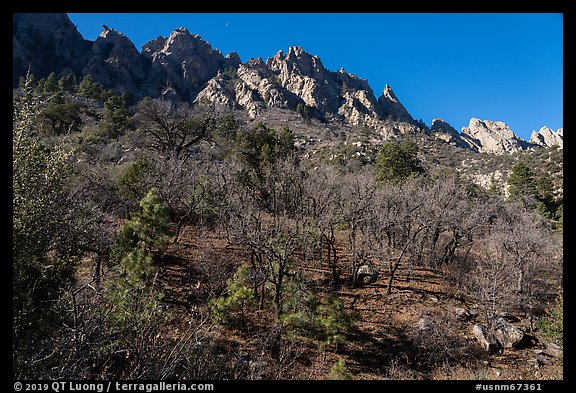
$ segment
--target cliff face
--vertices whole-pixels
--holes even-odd
[[[192,101],[204,85],[220,71],[226,67],[227,61],[219,51],[212,49],[211,45],[202,39],[196,34],[192,34],[185,28],[181,27],[173,31],[168,38],[159,37],[145,44],[142,51],[142,57],[149,62],[150,66],[146,82],[146,92],[148,96],[157,97],[164,93],[164,89],[169,85],[184,101]]]
[[[563,128],[560,128],[555,132],[546,126],[544,126],[538,131],[533,130],[529,143],[536,145],[545,147],[558,146],[559,148],[563,148]]]
[[[141,56],[130,39],[123,34],[103,25],[103,30],[95,41],[91,45],[90,55],[81,70],[81,75],[91,74],[94,78],[105,86],[111,87],[120,92],[124,92],[133,99],[141,99],[145,95],[141,85],[147,77],[147,68],[143,61]]]
[[[562,128],[555,132],[546,127],[533,132],[530,143],[518,138],[504,122],[474,119],[459,133],[442,119],[434,118],[430,131],[419,122],[415,122],[389,85],[385,86],[381,96],[377,98],[367,81],[341,69],[335,72],[326,69],[319,57],[309,54],[302,47],[291,46],[286,53],[280,51],[265,61],[260,58],[247,60],[244,64],[236,52],[224,56],[196,34],[192,34],[184,27],[177,28],[167,37],[158,37],[146,43],[140,53],[128,37],[105,25],[95,41],[84,40],[66,14],[13,14],[13,86],[29,69],[39,79],[54,71],[59,76],[72,72],[79,81],[88,74],[106,87],[120,93],[126,93],[132,104],[147,96],[189,102],[206,101],[234,109],[244,110],[251,118],[256,118],[271,108],[280,108],[299,112],[302,116],[314,117],[326,122],[334,121],[370,127],[386,138],[425,131],[449,143],[478,152],[501,153],[511,152],[537,146],[563,146]]]
[[[84,40],[66,14],[44,13],[30,14],[13,14],[13,85],[17,85],[20,77],[26,74],[29,69],[37,78],[44,77],[54,71],[65,73],[70,72],[78,74],[83,64],[89,60],[92,42]]]
[[[472,118],[469,123],[468,127],[463,127],[461,137],[470,145],[476,147],[479,152],[498,153],[512,152],[520,150],[524,150],[529,147],[528,143],[515,135],[509,127],[504,123],[499,121],[481,120],[476,118]]]
[[[225,56],[196,34],[191,34],[185,27],[177,28],[167,37],[158,37],[143,45],[140,53],[127,36],[105,25],[96,41],[84,40],[66,14],[16,14],[14,18],[14,86],[29,68],[39,78],[46,77],[51,71],[60,76],[71,72],[78,80],[89,73],[107,88],[126,93],[131,101],[135,102],[146,96],[159,97],[190,102],[204,100],[236,109],[243,109],[252,117],[257,117],[269,108],[280,108],[300,111],[303,115],[328,120],[346,121],[354,125],[370,126],[388,136],[419,130],[390,87],[386,86],[381,97],[377,99],[367,81],[341,70],[335,72],[325,69],[319,56],[313,56],[300,47],[291,46],[286,54],[282,51],[267,60],[251,59],[243,63],[235,51]]]
[[[239,65],[233,78],[228,74],[220,73],[199,93],[198,97],[212,102],[225,103],[230,107],[245,109],[251,117],[257,117],[268,108],[280,108],[307,112],[310,116],[328,120],[343,120],[353,125],[370,126],[385,136],[392,136],[404,133],[411,133],[419,131],[412,118],[396,97],[390,87],[386,86],[383,96],[377,99],[367,81],[347,72],[342,69],[336,72],[325,69],[320,58],[307,53],[303,48],[292,46],[285,55],[282,50],[265,62],[261,59],[252,59],[245,63]]]

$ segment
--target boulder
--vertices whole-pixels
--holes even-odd
[[[502,317],[497,317],[494,322],[493,332],[495,338],[502,347],[506,348],[510,348],[515,347],[521,342],[524,337],[524,332],[514,326]]]
[[[470,311],[470,310],[458,307],[456,308],[455,309],[456,319],[460,321],[469,321],[471,320],[473,316]]]
[[[500,349],[500,345],[493,335],[483,326],[477,324],[473,327],[472,331],[474,335],[484,350],[490,353],[496,352]]]
[[[418,328],[421,330],[428,330],[431,328],[432,328],[433,323],[431,319],[427,317],[421,317],[418,321]]]
[[[358,268],[357,273],[357,281],[363,284],[367,284],[374,283],[377,279],[377,273],[373,270],[371,266],[367,265],[363,265]]]
[[[563,356],[563,347],[553,343],[548,343],[545,350],[544,349],[544,354],[557,358],[562,358]]]

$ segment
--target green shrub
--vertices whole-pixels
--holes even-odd
[[[423,165],[418,156],[418,144],[414,141],[406,140],[401,143],[386,143],[379,151],[376,162],[376,177],[378,182],[383,183],[394,183],[403,181],[409,178],[425,172]]]
[[[111,138],[115,138],[123,134],[128,129],[130,112],[128,108],[125,95],[118,96],[113,95],[104,102],[103,119],[100,125],[104,133]]]
[[[347,333],[354,322],[355,318],[346,311],[342,302],[336,295],[328,295],[320,304],[317,311],[318,315],[318,319],[321,329],[323,340],[326,344],[336,346],[345,340]]]
[[[352,380],[352,375],[349,371],[346,366],[346,361],[343,359],[338,359],[331,368],[330,372],[327,379],[334,380]]]
[[[320,326],[317,317],[317,309],[319,305],[318,299],[311,291],[304,287],[303,282],[292,277],[285,285],[283,297],[283,312],[279,319],[287,328],[289,336],[310,337],[314,339],[318,338],[320,330]]]
[[[537,325],[543,336],[554,341],[563,342],[563,298],[560,298],[560,302],[553,308],[549,314],[543,317],[539,320]]]
[[[236,271],[233,278],[228,281],[226,290],[227,294],[209,301],[209,306],[212,312],[214,322],[221,325],[228,325],[233,326],[246,321],[246,308],[256,305],[256,297],[253,290],[249,285],[248,278],[248,269],[244,266],[240,266]]]
[[[152,166],[149,160],[144,156],[128,166],[127,166],[118,183],[118,189],[121,196],[131,201],[139,201],[145,194],[145,182],[146,176],[152,172]]]

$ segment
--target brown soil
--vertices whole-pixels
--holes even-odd
[[[345,343],[324,353],[317,343],[302,341],[299,349],[301,354],[291,367],[292,375],[299,379],[326,379],[335,360],[343,358],[354,379],[426,379],[449,380],[459,379],[518,380],[562,379],[562,359],[554,358],[541,353],[547,342],[535,332],[530,330],[526,321],[520,320],[514,324],[527,332],[528,338],[523,346],[496,354],[488,354],[482,351],[472,333],[473,324],[481,322],[478,315],[468,322],[456,320],[455,307],[474,309],[474,305],[466,303],[451,294],[451,290],[439,272],[416,267],[410,271],[402,265],[397,272],[391,294],[386,295],[386,275],[380,276],[375,283],[355,288],[350,285],[350,277],[343,273],[338,286],[330,282],[331,272],[325,267],[307,268],[306,272],[317,293],[336,292],[348,310],[359,317]],[[214,232],[202,231],[189,227],[184,230],[178,243],[170,246],[160,268],[160,284],[165,295],[164,300],[173,315],[173,323],[178,324],[178,319],[200,310],[208,312],[207,302],[210,297],[221,293],[237,265],[249,259],[249,254],[238,247],[231,247]],[[272,310],[260,310],[251,318],[252,324],[244,329],[217,327],[213,338],[221,341],[232,351],[253,353],[262,350],[258,341],[260,333],[269,331],[275,324]],[[423,330],[419,325],[421,318],[432,319],[432,327]]]

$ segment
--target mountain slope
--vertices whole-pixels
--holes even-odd
[[[563,134],[561,130],[554,132],[546,127],[534,132],[529,143],[518,138],[505,123],[497,121],[471,119],[470,124],[459,133],[440,119],[434,119],[431,130],[420,121],[416,121],[402,104],[390,86],[386,85],[378,99],[367,81],[341,69],[335,72],[325,68],[320,58],[297,46],[290,47],[287,53],[280,51],[265,61],[260,58],[249,60],[243,63],[237,53],[233,52],[225,56],[196,34],[192,34],[184,27],[177,28],[167,37],[158,37],[146,43],[140,53],[128,37],[105,25],[96,41],[85,40],[66,14],[13,14],[13,87],[17,86],[19,79],[30,70],[38,78],[45,78],[53,71],[58,77],[71,73],[79,80],[89,74],[105,87],[126,95],[133,104],[145,97],[160,98],[191,103],[205,101],[245,112],[254,120],[272,108],[296,111],[304,118],[370,128],[387,140],[418,132],[431,133],[443,141],[477,152],[506,153],[538,147],[563,146]]]

